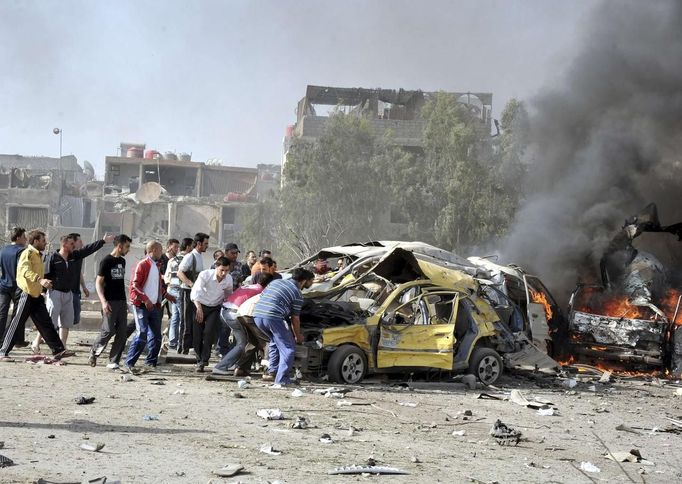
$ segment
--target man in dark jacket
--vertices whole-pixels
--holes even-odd
[[[16,272],[19,256],[26,246],[26,232],[24,228],[15,227],[10,233],[11,244],[3,248],[0,252],[0,268],[2,272],[2,276],[0,280],[0,341],[4,340],[10,303],[14,303],[15,313],[19,294],[17,289],[16,276]],[[24,327],[16,332],[17,337],[22,343],[24,340]]]
[[[106,234],[102,239],[86,246],[79,250],[74,249],[75,241],[71,235],[61,236],[60,241],[60,250],[49,255],[45,261],[45,278],[52,281],[52,287],[48,289],[46,305],[54,326],[59,329],[60,338],[65,346],[68,339],[69,331],[74,322],[73,288],[76,282],[80,283],[80,267],[76,267],[75,262],[91,255],[103,247],[105,243],[113,242],[114,235]],[[40,336],[37,336],[32,346],[33,353],[39,353]]]

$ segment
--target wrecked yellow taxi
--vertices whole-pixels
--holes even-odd
[[[472,276],[431,257],[396,248],[370,271],[352,283],[327,293],[322,297],[307,297],[301,315],[301,326],[305,342],[297,346],[295,364],[302,372],[315,376],[327,374],[332,381],[349,384],[359,382],[368,375],[380,373],[441,372],[470,372],[485,384],[492,384],[502,375],[505,355],[521,351],[524,344],[531,344],[522,332],[515,334],[511,331],[500,308],[496,308],[478,282]]]

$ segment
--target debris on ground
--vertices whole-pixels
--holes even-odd
[[[512,390],[509,397],[510,401],[518,405],[538,410],[541,409],[545,409],[553,405],[551,401],[537,397],[535,397],[533,401],[528,400],[523,393],[518,390]]]
[[[2,455],[0,455],[0,468],[3,468],[8,467],[14,465],[14,461],[11,459]]]
[[[144,415],[143,418],[144,421],[158,421],[159,419],[159,417],[155,415]]]
[[[120,375],[120,380],[123,382],[127,382],[134,381],[134,379],[131,375],[126,373],[127,374],[124,374]]]
[[[266,443],[261,446],[259,450],[262,453],[277,456],[281,455],[283,453],[281,451],[274,449],[274,448],[271,443]]]
[[[282,411],[278,407],[273,409],[262,409],[258,410],[256,414],[260,417],[267,420],[283,420],[284,418]]]
[[[590,462],[581,462],[580,466],[580,470],[590,473],[599,473],[602,471],[598,467]]]
[[[549,408],[541,408],[537,410],[537,414],[541,416],[552,416],[556,415],[556,413],[555,409],[551,408],[547,407]]]
[[[330,435],[325,433],[320,436],[319,441],[324,444],[331,444],[334,442]]]
[[[292,393],[291,394],[292,397],[301,397],[305,394],[299,389],[294,389]]]
[[[494,438],[497,443],[502,446],[516,445],[520,442],[522,434],[521,432],[510,427],[503,423],[498,419],[494,424],[490,431],[490,435]]]
[[[87,451],[94,452],[98,452],[104,448],[106,444],[102,443],[91,444],[89,443],[84,443],[80,445],[80,449]]]
[[[566,388],[571,389],[576,387],[578,382],[574,379],[571,378],[563,380],[561,384]]]
[[[417,407],[418,404],[417,403],[409,402],[399,402],[400,407],[401,406],[410,407]]]
[[[645,465],[653,465],[653,463],[643,458],[639,450],[635,449],[631,449],[630,451],[612,452],[607,452],[604,454],[605,458],[619,462],[642,463]]]
[[[239,389],[246,389],[250,388],[250,384],[248,381],[244,380],[239,380],[237,383],[237,385]]]
[[[78,405],[86,405],[91,404],[95,401],[96,397],[90,397],[80,396],[75,399],[75,403]]]
[[[227,464],[221,468],[213,471],[213,475],[214,474],[220,477],[232,477],[240,472],[245,468],[239,464]]]
[[[464,436],[466,435],[466,431],[464,430],[460,430],[458,431],[454,431],[452,432],[452,436]]]
[[[381,474],[390,475],[409,475],[409,472],[393,467],[361,465],[350,465],[352,466],[338,467],[328,472],[329,475],[340,475],[363,474],[373,474],[377,475]]]
[[[310,424],[306,417],[300,416],[298,416],[295,421],[291,424],[291,428],[294,429],[305,429],[310,427]]]

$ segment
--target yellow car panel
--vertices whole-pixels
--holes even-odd
[[[454,329],[454,324],[439,324],[437,325],[389,325],[381,327],[377,356],[377,367],[382,368],[397,366],[420,367],[429,367],[445,369],[452,369],[453,363]]]

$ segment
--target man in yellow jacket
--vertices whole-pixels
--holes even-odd
[[[40,334],[52,351],[54,359],[59,359],[74,355],[74,352],[66,351],[53,324],[47,309],[42,291],[52,287],[52,282],[44,277],[44,266],[42,260],[41,253],[46,247],[45,232],[34,230],[27,235],[28,247],[21,253],[17,267],[16,279],[18,288],[21,290],[15,315],[6,331],[5,337],[0,348],[0,361],[14,361],[8,356],[14,344],[14,335],[18,327],[23,327],[27,319],[31,317]]]

